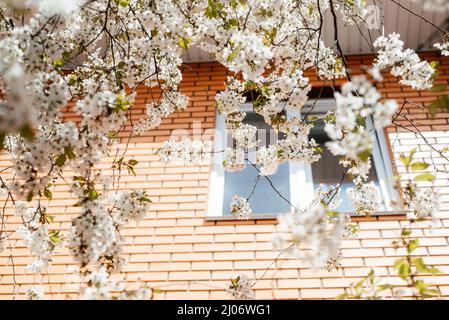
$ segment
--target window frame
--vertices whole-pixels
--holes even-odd
[[[225,128],[225,117],[216,112],[216,126],[215,124],[216,133],[214,137],[214,145],[213,149],[214,153],[212,167],[209,182],[209,191],[207,215],[209,217],[213,216],[228,217],[223,213],[225,180],[225,170],[222,165],[223,157],[223,151],[227,145],[228,139]],[[291,204],[295,207],[299,208],[301,203],[306,203],[313,194],[313,181],[310,179],[311,175],[311,167],[307,167],[305,161],[289,161],[289,178],[290,200]],[[259,220],[262,216],[270,218],[276,217],[280,214],[287,213],[286,211],[281,213],[259,214],[251,215]],[[242,111],[249,112],[254,112],[253,107],[251,103],[245,103],[241,108]],[[306,183],[307,190],[312,190],[312,194],[310,196],[309,191],[303,192],[299,192],[301,182]],[[231,220],[236,217],[230,216]],[[292,207],[290,211],[295,209]]]
[[[214,153],[208,188],[208,202],[206,216],[206,220],[236,220],[239,218],[229,215],[225,215],[223,211],[224,192],[225,184],[225,170],[222,165],[223,157],[223,151],[227,145],[228,134],[226,134],[225,117],[216,111],[214,143],[213,147]],[[373,135],[374,140],[372,156],[382,194],[385,204],[386,210],[374,212],[372,216],[405,214],[402,212],[392,211],[391,200],[399,200],[400,198],[398,193],[394,186],[394,181],[390,181],[389,177],[394,177],[393,164],[390,154],[388,145],[384,131],[375,129],[372,118],[368,118],[367,128]],[[312,201],[314,197],[314,185],[313,180],[312,165],[304,161],[289,161],[289,169],[290,201],[294,207],[299,208],[303,207]],[[309,115],[321,116],[325,114],[329,111],[335,110],[335,99],[318,99],[309,101],[303,110],[313,107]],[[276,219],[282,213],[264,214],[252,214],[249,219],[253,220]],[[251,102],[242,105],[242,111],[250,112],[254,112]],[[293,114],[294,110],[288,110],[289,115]],[[291,211],[295,210],[292,206]],[[355,214],[351,212],[347,214]]]

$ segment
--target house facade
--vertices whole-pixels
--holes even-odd
[[[157,289],[154,299],[230,299],[224,290],[230,279],[242,274],[258,280],[254,288],[257,299],[331,299],[362,278],[372,269],[383,282],[400,286],[404,284],[393,269],[394,261],[405,252],[395,249],[392,243],[399,235],[400,225],[405,223],[405,212],[387,208],[369,217],[351,217],[360,227],[359,236],[342,242],[342,267],[335,271],[312,270],[304,262],[273,250],[271,240],[278,227],[276,213],[265,211],[283,211],[275,206],[270,208],[270,198],[260,198],[263,205],[252,214],[248,220],[240,220],[226,213],[227,180],[217,170],[212,162],[199,165],[180,163],[161,163],[156,152],[175,132],[188,135],[190,139],[200,138],[213,141],[220,121],[215,108],[215,94],[223,89],[228,71],[216,62],[187,63],[183,68],[183,80],[180,90],[191,98],[188,109],[165,118],[160,126],[128,141],[133,126],[130,122],[121,133],[120,152],[127,148],[126,158],[138,160],[134,175],[123,172],[120,182],[123,189],[140,188],[146,190],[153,203],[145,219],[137,225],[130,225],[121,230],[125,243],[123,256],[128,262],[117,279],[124,279],[130,288],[143,282]],[[433,184],[422,185],[435,188],[441,196],[437,227],[432,228],[429,221],[414,223],[412,235],[420,239],[420,247],[413,253],[423,257],[425,262],[440,269],[442,273],[435,276],[423,276],[428,282],[437,285],[443,298],[449,298],[449,196],[448,177],[449,163],[442,152],[449,144],[449,113],[438,113],[433,119],[423,106],[432,102],[440,92],[416,91],[400,85],[395,77],[387,76],[378,88],[385,98],[398,100],[401,115],[383,133],[378,133],[383,140],[379,145],[381,160],[374,159],[379,184],[393,180],[391,175],[399,174],[402,184],[409,178],[398,158],[401,153],[408,153],[416,147],[416,158],[427,161],[437,177]],[[79,279],[72,275],[77,266],[66,249],[57,252],[47,272],[39,276],[25,273],[25,268],[33,259],[19,237],[14,231],[21,223],[8,206],[3,217],[7,233],[12,233],[0,258],[0,299],[21,299],[30,285],[41,283],[47,299],[77,298]],[[66,231],[79,210],[74,204],[76,200],[63,181],[58,181],[47,212],[55,217],[50,229]],[[289,193],[299,205],[304,204],[305,196],[313,191],[314,183],[300,177],[308,170],[297,168],[296,174],[281,176],[280,181],[288,180]],[[138,91],[132,117],[134,123],[145,117],[145,106],[155,98],[155,92],[143,86]],[[440,62],[437,84],[449,84],[449,59],[432,52],[421,55],[427,60]],[[353,55],[347,57],[352,74],[362,73],[363,67],[371,64],[373,55]],[[322,83],[311,71],[307,73],[314,88],[340,86],[344,80],[333,83]],[[102,161],[103,174],[112,175],[113,154]],[[77,116],[70,106],[64,111],[64,118],[76,121]],[[8,162],[5,155],[0,156],[0,167],[8,177]],[[395,188],[384,187],[382,195],[394,197]],[[235,183],[252,186],[248,177]],[[74,175],[67,171],[66,176]]]

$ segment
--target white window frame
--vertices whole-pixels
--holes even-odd
[[[227,145],[228,134],[226,132],[225,117],[217,112],[216,117],[216,133],[214,139],[214,154],[211,173],[210,172],[209,188],[208,205],[206,217],[212,218],[227,217],[234,220],[234,217],[224,215],[223,208],[225,181],[225,170],[222,165],[223,157],[223,151]],[[376,130],[371,119],[368,118],[367,129],[374,134],[373,160],[386,209],[386,212],[380,212],[377,214],[385,214],[392,209],[390,205],[391,201],[398,199],[398,194],[394,187],[394,181],[391,181],[389,177],[394,178],[391,158],[389,154],[385,136],[383,130]],[[289,161],[290,202],[294,207],[299,208],[303,207],[310,203],[314,197],[314,188],[312,168],[311,164],[304,161]],[[309,106],[314,105],[311,115],[323,115],[330,111],[335,109],[335,99],[322,99],[308,102]],[[252,218],[257,219],[272,218],[277,215],[283,213],[274,213],[272,214],[253,214]],[[251,103],[245,103],[242,107],[242,111],[253,112],[253,108]],[[290,109],[288,112],[293,113]],[[291,210],[295,210],[292,206]]]
[[[396,201],[399,199],[399,195],[397,191],[394,187],[395,183],[394,178],[393,163],[388,150],[388,146],[384,131],[380,129],[375,129],[372,117],[368,117],[367,120],[366,127],[373,137],[372,164],[376,170],[378,180],[382,195],[383,203],[385,207],[385,211],[380,211],[376,214],[389,214],[393,209],[391,205],[392,201]],[[312,115],[325,115],[327,112],[335,110],[335,99],[321,99],[319,100],[311,101],[303,108],[305,109],[313,107],[310,113]],[[310,168],[310,179],[312,179],[312,186],[313,184],[313,173],[311,169],[311,164],[307,164]]]
[[[211,174],[210,178],[207,216],[224,216],[223,208],[225,181],[225,170],[222,165],[223,159],[223,150],[226,149],[228,136],[226,132],[225,117],[217,112],[216,119],[216,132],[221,134],[215,134],[214,141],[214,154]],[[308,199],[313,198],[313,181],[311,178],[311,167],[304,161],[289,161],[289,176],[290,198],[290,202],[294,207],[299,208],[300,204],[307,203]],[[251,103],[245,103],[241,108],[242,111],[253,112],[253,107]],[[262,214],[254,214],[254,216],[259,217],[265,216]],[[270,216],[276,215],[276,213],[267,215]],[[292,206],[291,211],[295,210]]]

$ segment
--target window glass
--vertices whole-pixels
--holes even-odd
[[[259,173],[257,169],[248,163],[246,167],[243,171],[237,172],[225,172],[225,179],[223,209],[224,214],[230,214],[229,206],[233,196],[237,195],[245,197],[249,197],[252,192]],[[254,214],[272,214],[285,213],[290,211],[290,207],[288,203],[279,196],[276,191],[272,188],[270,183],[265,177],[261,176],[250,200],[251,207]],[[268,145],[276,142],[277,135],[268,124],[266,124],[262,116],[254,112],[248,112],[243,122],[256,126],[258,129],[258,140],[260,140],[259,147]],[[268,176],[277,191],[284,197],[290,201],[289,163],[282,163],[274,175]],[[247,156],[253,164],[255,161],[255,151],[250,151]],[[228,147],[233,145],[232,139],[228,136]]]
[[[343,166],[339,162],[339,157],[333,155],[325,146],[326,141],[327,142],[331,140],[324,131],[324,121],[320,119],[310,133],[311,138],[314,138],[316,142],[320,144],[323,152],[319,161],[312,163],[312,172],[314,188],[318,188],[320,184],[324,186],[325,191],[330,186],[337,186],[341,181],[345,171]],[[354,184],[349,176],[346,175],[343,181],[340,191],[340,198],[342,202],[338,208],[339,211],[348,212],[352,212],[356,209],[351,204],[347,196],[347,189],[354,187]],[[368,178],[368,182],[373,181],[380,188],[378,178],[373,159],[371,159],[372,167]],[[381,206],[378,210],[385,210]]]

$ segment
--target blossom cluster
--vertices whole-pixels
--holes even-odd
[[[426,1],[422,1],[424,10],[433,11],[441,12],[445,10],[449,9],[449,1],[447,0],[424,0]],[[417,1],[422,2],[419,0],[414,0],[415,2]]]
[[[240,220],[241,219],[248,219],[249,216],[252,212],[252,208],[251,210],[250,205],[247,199],[236,195],[234,195],[231,200],[230,207],[230,213],[235,216],[238,216]]]
[[[449,40],[447,40],[441,43],[437,43],[433,45],[438,49],[441,50],[441,54],[444,56],[449,56]]]
[[[233,172],[240,171],[244,170],[246,166],[245,161],[245,152],[243,149],[237,148],[239,149],[229,148],[229,147],[224,150],[224,158],[222,164],[226,171]]]
[[[109,278],[109,273],[105,267],[100,267],[99,269],[91,273],[88,278],[88,286],[82,290],[81,297],[84,300],[108,300],[112,299],[117,300],[148,300],[153,298],[153,290],[146,285],[147,284],[139,283],[137,289],[133,290],[127,289],[124,282],[116,280],[111,281]]]
[[[433,190],[428,188],[426,189],[418,189],[412,200],[411,206],[414,212],[415,219],[424,219],[429,217],[433,218],[437,211],[439,206],[439,195]]]
[[[230,294],[234,299],[243,300],[251,300],[255,299],[255,294],[253,290],[252,289],[253,284],[253,280],[248,277],[247,275],[244,274],[240,275],[235,279],[232,279],[230,285],[226,288],[226,292]]]
[[[343,15],[343,19],[346,23],[351,24],[356,24],[360,22],[361,21],[363,21],[367,13],[366,7],[367,1],[365,0],[354,0],[352,1],[346,1],[342,3],[338,3],[338,5],[343,6],[341,10]]]
[[[203,141],[195,140],[185,139],[181,141],[174,141],[170,140],[165,142],[163,146],[159,149],[158,153],[162,162],[168,162],[179,161],[189,163],[200,163],[208,159],[209,159],[212,147],[211,141]]]
[[[42,287],[40,286],[31,286],[27,288],[26,293],[26,298],[29,300],[43,300],[44,298],[44,292]]]
[[[331,256],[324,260],[321,265],[321,269],[323,269],[330,272],[334,270],[338,270],[341,266],[342,255],[341,252],[337,252],[334,256]]]
[[[315,198],[310,205],[302,209],[295,210],[291,213],[280,215],[278,219],[280,224],[279,231],[273,238],[273,244],[276,250],[284,251],[293,256],[301,258],[307,262],[314,268],[322,268],[329,271],[339,268],[341,259],[340,244],[342,239],[350,239],[356,237],[359,230],[357,224],[352,222],[350,216],[340,213],[336,211],[340,204],[340,200],[336,199],[339,191],[338,187],[331,187],[325,191],[320,187],[315,192]]]
[[[392,33],[386,37],[384,36],[379,37],[373,44],[377,51],[376,61],[374,67],[383,70],[381,69],[391,68],[391,72],[393,76],[401,77],[400,83],[419,90],[430,89],[432,86],[432,79],[435,74],[435,69],[426,61],[422,61],[416,53],[411,49],[403,49],[404,43],[400,39],[400,34]]]
[[[152,128],[154,128],[160,125],[163,117],[166,117],[174,112],[185,110],[188,104],[188,97],[178,92],[166,92],[160,102],[156,103],[152,103],[148,104],[146,108],[146,112],[148,117],[142,120],[137,124],[133,126],[133,132],[135,135],[139,135]]]
[[[49,226],[50,219],[45,213],[45,208],[39,207],[29,207],[25,202],[17,201],[15,205],[15,214],[24,221],[23,225],[17,228],[16,232],[23,240],[25,244],[36,258],[32,263],[27,266],[25,270],[34,273],[42,273],[45,271],[52,259],[52,255],[61,247],[62,239],[58,231],[50,231]]]
[[[359,185],[354,188],[349,188],[347,191],[349,200],[355,208],[355,214],[368,214],[373,212],[377,210],[381,202],[380,192],[378,187],[371,180],[371,182],[364,184]]]
[[[133,221],[137,222],[143,219],[149,210],[151,201],[147,196],[146,192],[142,190],[135,190],[133,191],[120,191],[114,195],[112,200],[113,204],[117,209],[114,217],[114,221],[119,225]]]
[[[276,235],[274,242],[275,247],[279,250],[285,250],[291,255],[300,258],[309,263],[312,267],[317,268],[321,267],[323,262],[336,255],[338,251],[345,223],[344,217],[340,214],[334,215],[320,200],[316,199],[308,207],[303,210],[296,210],[292,213],[286,214],[279,216],[280,232],[288,233],[288,240],[281,234]],[[293,245],[287,246],[286,242],[291,244]]]

